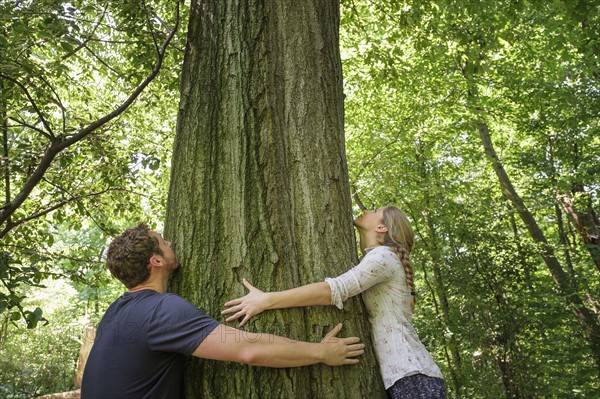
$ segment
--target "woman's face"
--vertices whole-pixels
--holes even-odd
[[[383,218],[383,208],[379,208],[375,210],[366,210],[359,216],[354,220],[354,225],[359,229],[368,231],[373,230],[378,226],[382,224]]]

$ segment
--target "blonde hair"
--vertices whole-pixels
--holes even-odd
[[[404,268],[406,277],[406,281],[411,293],[411,308],[414,310],[416,304],[414,276],[413,267],[410,261],[409,257],[413,247],[414,241],[414,234],[410,223],[407,217],[401,210],[394,206],[388,206],[383,208],[383,219],[382,223],[386,226],[388,230],[385,236],[383,244],[390,247],[397,255]]]

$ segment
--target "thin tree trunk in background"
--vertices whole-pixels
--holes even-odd
[[[342,77],[338,44],[339,4],[334,1],[254,1],[242,3],[212,0],[192,2],[186,54],[182,76],[180,109],[173,158],[165,234],[173,243],[182,266],[171,288],[218,319],[224,302],[245,293],[240,283],[243,276],[263,290],[280,290],[318,281],[344,272],[357,261],[344,142]],[[383,385],[372,349],[367,316],[360,300],[353,297],[340,312],[332,306],[266,312],[254,318],[244,330],[275,333],[297,339],[317,342],[339,321],[345,322],[341,336],[359,335],[367,345],[367,352],[356,366],[334,368],[321,365],[292,369],[274,369],[196,360],[191,361],[186,373],[186,394],[188,398],[308,398],[385,397]]]
[[[9,316],[11,316],[7,313],[6,315],[1,317],[0,328],[0,347],[2,347],[6,341],[9,322]]]
[[[561,202],[560,195],[557,196],[554,207],[559,236],[559,241],[563,247],[563,254],[565,258],[566,268],[575,286],[577,285],[576,277],[574,271],[571,259],[569,241],[564,229],[563,216],[559,204]],[[559,186],[557,177],[556,162],[554,155],[555,139],[549,136],[547,139],[546,151],[545,156],[547,163],[548,174],[553,186],[557,187]]]
[[[600,271],[600,230],[597,221],[597,217],[589,205],[586,210],[581,210],[576,206],[572,197],[566,194],[559,194],[558,199],[582,240],[586,249],[590,255],[598,271]],[[583,187],[577,185],[573,185],[572,190],[573,196],[585,192]]]
[[[570,244],[567,236],[565,232],[562,213],[559,205],[555,202],[555,213],[556,217],[560,243],[564,247],[563,252],[565,259],[567,270],[571,276],[571,278],[575,278],[575,274],[571,258],[570,251]]]
[[[2,95],[2,100],[0,104],[0,117],[2,133],[2,151],[3,149],[1,168],[3,169],[4,177],[4,185],[2,194],[5,198],[4,204],[8,204],[11,199],[11,189],[10,184],[11,168],[9,154],[8,128],[7,105],[4,95]],[[5,86],[5,82],[3,79],[0,83],[0,88],[4,94]],[[9,217],[7,221],[9,225],[12,219]]]
[[[600,324],[594,315],[585,305],[575,290],[569,276],[563,269],[537,223],[514,188],[496,153],[492,143],[487,124],[480,119],[477,123],[477,128],[487,156],[491,163],[500,183],[503,192],[516,209],[535,243],[538,245],[539,251],[559,290],[564,295],[571,310],[577,318],[584,331],[586,337],[591,346],[592,354],[600,371]]]
[[[5,203],[10,202],[10,171],[9,154],[8,133],[7,104],[3,95],[0,104],[0,124],[2,131],[2,161],[0,165],[4,174],[3,181],[3,194],[5,198]],[[2,321],[0,325],[0,346],[2,346],[6,340],[10,313],[5,313],[2,318]],[[0,89],[4,92],[4,81],[0,81]],[[6,268],[6,264],[0,264],[0,267]],[[0,262],[4,262],[6,259],[0,258]],[[8,220],[10,224],[10,217]]]
[[[435,187],[437,183],[431,181],[424,155],[425,152],[423,148],[422,143],[417,140],[416,145],[417,149],[416,160],[420,168],[420,173],[424,188],[423,191],[425,209],[421,213],[423,217],[429,239],[426,245],[431,258],[434,277],[435,293],[436,291],[441,307],[441,318],[444,330],[443,338],[450,352],[451,358],[448,362],[451,364],[450,371],[455,393],[457,397],[461,397],[462,381],[462,362],[457,342],[451,329],[450,310],[447,295],[447,290],[444,283],[440,265],[442,261],[438,244],[438,235],[431,214],[432,207],[429,187]]]
[[[450,310],[446,291],[440,266],[442,261],[439,253],[439,249],[436,240],[438,239],[436,231],[428,211],[423,212],[423,214],[426,224],[429,237],[431,241],[428,245],[433,267],[435,286],[441,307],[441,316],[444,328],[444,338],[449,348],[453,367],[450,368],[455,392],[457,397],[461,397],[462,381],[462,361],[456,340],[454,334],[451,329]],[[426,202],[429,202],[427,197]]]
[[[516,370],[512,360],[512,352],[515,351],[515,339],[514,335],[510,336],[505,336],[505,331],[501,331],[500,335],[497,339],[497,344],[502,350],[502,352],[496,355],[496,361],[501,374],[503,384],[506,394],[506,399],[515,399],[524,398],[520,391],[517,370]],[[505,330],[507,326],[503,326]]]
[[[524,252],[519,233],[515,216],[512,208],[509,204],[509,219],[514,240],[517,252],[519,254],[518,258],[523,268],[525,280],[527,287],[532,294],[534,289],[531,276],[531,272],[525,260],[526,256]]]
[[[492,355],[501,377],[506,399],[522,398],[520,385],[528,383],[522,381],[519,377],[519,371],[513,361],[515,357],[519,355],[517,338],[519,326],[511,319],[507,319],[507,315],[514,314],[507,297],[505,293],[502,280],[498,280],[494,274],[488,272],[486,267],[482,267],[479,262],[475,262],[475,268],[487,287],[489,293],[493,295],[498,311],[493,313],[488,311],[483,313],[487,332],[486,337],[487,337],[485,346],[487,351]]]
[[[520,357],[518,342],[518,338],[520,326],[511,319],[507,319],[506,315],[510,315],[515,313],[505,292],[504,283],[494,278],[489,283],[490,292],[492,292],[497,305],[500,316],[496,321],[496,326],[497,330],[494,336],[494,342],[499,350],[494,352],[494,356],[498,367],[500,371],[507,399],[514,399],[523,398],[521,384],[527,384],[526,379],[521,377],[519,371],[515,365],[515,360]]]

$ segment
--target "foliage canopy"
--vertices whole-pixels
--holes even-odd
[[[409,214],[418,237],[413,259],[417,274],[418,297],[415,327],[442,367],[453,397],[591,397],[599,395],[597,355],[568,304],[567,295],[577,295],[596,318],[600,311],[599,224],[600,171],[599,10],[594,1],[406,1],[342,0],[341,40],[345,87],[346,141],[352,188],[368,207],[395,203]],[[0,303],[3,359],[14,359],[20,345],[42,327],[57,336],[69,318],[98,317],[116,292],[106,288],[110,280],[102,265],[102,250],[110,236],[142,219],[162,227],[185,29],[174,31],[178,17],[175,2],[30,0],[13,2],[0,1],[0,117],[3,149],[1,189],[5,196],[0,237]],[[520,217],[522,210],[504,192],[477,127],[484,123],[499,161],[573,287],[573,293],[561,290],[540,254],[546,248],[533,238]],[[20,206],[9,206],[28,183],[54,143],[65,142],[118,108],[150,75],[171,32],[175,34],[164,54],[161,71],[125,111],[56,154]],[[63,321],[45,315],[47,304],[33,298],[49,276],[68,279],[78,292],[74,301],[86,306],[69,308]],[[69,388],[67,381],[62,386],[39,383],[33,390],[3,378],[0,387],[4,396],[21,397]],[[18,369],[16,361],[2,363],[3,376]],[[52,324],[25,331],[45,318]],[[71,361],[61,360],[62,372],[72,366]]]

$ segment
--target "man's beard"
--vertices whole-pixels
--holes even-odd
[[[178,260],[174,257],[172,258],[167,260],[166,265],[169,271],[173,271],[179,268],[179,264]]]

